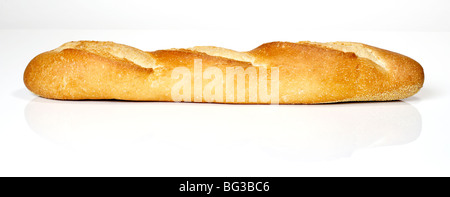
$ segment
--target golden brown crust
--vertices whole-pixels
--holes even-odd
[[[403,55],[363,44],[346,42],[324,43],[302,42],[297,43],[281,42],[266,43],[248,52],[238,52],[217,47],[197,47],[186,49],[161,50],[152,52],[144,52],[131,47],[110,42],[80,41],[67,43],[59,48],[39,55],[32,60],[27,67],[24,74],[24,82],[28,89],[36,94],[46,98],[75,100],[96,99],[111,99],[145,101],[173,101],[171,94],[171,89],[177,81],[171,78],[172,71],[178,67],[185,67],[194,73],[194,59],[201,59],[203,70],[212,67],[219,68],[224,74],[229,66],[247,68],[252,67],[269,70],[273,67],[279,68],[279,104],[298,104],[327,103],[353,101],[382,101],[402,99],[414,95],[422,87],[424,79],[423,69],[417,62]],[[225,99],[226,95],[224,87],[224,101],[213,101],[221,103],[266,103],[259,96],[256,102],[249,100],[249,83],[246,79],[245,102],[235,100],[231,102]],[[203,78],[203,89],[211,80]],[[190,100],[195,101],[193,91]]]

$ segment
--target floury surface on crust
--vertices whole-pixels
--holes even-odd
[[[144,101],[179,101],[174,98],[174,87],[181,88],[184,95],[181,101],[192,102],[236,103],[269,103],[275,99],[265,99],[261,87],[267,87],[266,95],[277,87],[277,104],[300,104],[329,103],[353,101],[378,101],[399,100],[413,95],[419,91],[423,84],[424,74],[421,65],[412,59],[400,54],[359,43],[344,42],[319,43],[306,41],[297,43],[287,42],[276,42],[266,43],[248,52],[240,52],[224,48],[209,46],[194,47],[185,49],[174,49],[146,52],[126,45],[109,42],[85,41],[69,42],[54,50],[43,53],[35,57],[26,68],[24,75],[24,82],[28,89],[38,95],[47,98],[67,100],[108,99]],[[239,73],[231,79],[224,76],[232,68],[242,68],[247,79],[239,86]],[[180,77],[174,77],[174,72],[180,71],[180,68],[190,74],[187,84],[180,86]],[[195,75],[199,70],[195,67],[196,62],[201,64],[200,79]],[[223,77],[211,77],[209,72],[224,74]],[[262,71],[267,72],[266,81],[260,81]],[[255,81],[250,80],[252,72],[257,74]],[[214,93],[211,97],[205,96],[210,89]],[[229,87],[233,87],[234,91],[228,92]],[[252,94],[256,88],[256,96]],[[276,79],[276,83],[271,83]]]

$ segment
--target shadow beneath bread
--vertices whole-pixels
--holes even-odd
[[[148,149],[149,152],[161,150],[154,144],[173,145],[180,154],[196,152],[200,153],[206,149],[210,152],[225,153],[222,157],[231,157],[238,155],[256,155],[263,152],[265,156],[280,157],[290,160],[313,161],[330,160],[350,156],[357,150],[375,147],[405,144],[413,141],[419,137],[422,123],[421,116],[418,110],[410,104],[401,101],[389,102],[370,102],[318,105],[239,105],[151,102],[62,101],[41,98],[34,98],[25,108],[25,118],[31,129],[41,136],[59,144],[72,147],[111,146],[124,146],[140,144],[144,146],[156,146]]]
[[[443,98],[445,95],[445,90],[440,89],[433,87],[424,87],[416,94],[411,97],[402,100],[404,101],[414,103],[419,103],[423,100],[425,100],[430,101],[430,100]]]
[[[15,98],[20,99],[25,101],[29,101],[36,97],[36,95],[35,95],[27,89],[25,88],[21,88],[19,89],[18,89],[12,92],[11,95]]]

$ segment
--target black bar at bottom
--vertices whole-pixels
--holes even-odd
[[[309,178],[265,177],[164,177],[138,178],[70,178],[66,177],[64,178],[1,178],[1,186],[3,190],[10,190],[18,194],[26,191],[37,195],[42,194],[62,194],[61,191],[67,194],[89,196],[97,194],[103,196],[107,194],[112,194],[122,196],[154,196],[158,194],[179,196],[277,196],[280,194],[290,194],[287,196],[298,196],[310,194],[321,195],[329,194],[334,195],[343,195],[360,191],[364,191],[364,193],[374,195],[385,195],[388,190],[390,194],[405,194],[412,189],[417,190],[423,183],[411,179],[401,178],[386,179],[384,178]]]

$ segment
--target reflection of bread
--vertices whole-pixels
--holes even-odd
[[[28,89],[45,98],[78,100],[85,99],[108,99],[154,101],[172,101],[171,88],[179,81],[171,78],[172,70],[177,67],[186,67],[194,74],[194,59],[201,59],[203,69],[210,67],[216,67],[226,74],[226,67],[237,66],[244,68],[253,67],[268,70],[270,79],[270,67],[277,67],[279,71],[279,103],[323,103],[353,101],[381,101],[402,99],[413,95],[422,87],[424,79],[423,69],[417,62],[405,56],[396,53],[359,43],[342,42],[326,43],[302,42],[297,43],[281,42],[266,43],[248,52],[238,52],[227,49],[215,47],[195,47],[187,49],[175,49],[146,52],[128,46],[109,42],[80,41],[67,43],[54,50],[40,54],[31,61],[24,72],[24,82]],[[248,80],[246,88],[245,103],[254,103],[249,100],[248,89]],[[211,79],[203,79],[203,88],[209,83]],[[269,92],[272,84],[268,83]],[[265,103],[258,98],[258,103]],[[225,81],[224,86],[224,97],[226,96],[225,89]],[[194,93],[192,93],[192,101],[194,101]],[[222,102],[228,102],[224,98]]]
[[[269,106],[263,107],[252,105],[236,105],[230,106],[185,104],[137,102],[110,102],[104,103],[97,101],[90,102],[58,101],[40,98],[36,98],[29,102],[24,111],[25,119],[31,129],[44,138],[61,145],[73,147],[98,147],[115,149],[127,147],[141,148],[144,144],[149,155],[160,152],[161,147],[174,147],[177,155],[204,151],[208,146],[208,153],[217,153],[226,150],[227,154],[214,154],[210,156],[223,159],[228,157],[237,158],[251,154],[258,157],[266,158],[265,154],[278,158],[309,161],[328,160],[349,156],[356,151],[376,147],[405,144],[415,140],[421,135],[422,121],[420,113],[414,106],[405,102],[365,103],[334,105]],[[134,151],[118,151],[124,153]],[[181,160],[185,157],[177,157]]]

